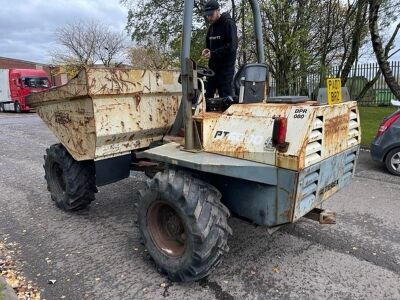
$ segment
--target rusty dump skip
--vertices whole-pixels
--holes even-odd
[[[75,159],[80,160],[100,159],[124,154],[136,149],[147,148],[152,141],[161,140],[175,119],[181,96],[181,87],[178,82],[179,73],[175,71],[157,71],[111,68],[85,68],[76,77],[63,86],[52,89],[48,91],[31,95],[28,100],[30,105],[35,108],[38,114]]]

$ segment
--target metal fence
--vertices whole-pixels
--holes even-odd
[[[349,90],[352,99],[357,99],[360,105],[371,106],[388,106],[394,97],[386,83],[382,74],[379,75],[369,89],[365,90],[366,85],[375,78],[379,71],[379,65],[376,63],[371,63],[369,64],[357,64],[350,71],[346,85]],[[316,94],[320,85],[321,74],[309,74],[306,79],[306,81],[299,79],[293,82],[289,83],[289,95],[305,95],[312,97],[315,92]],[[400,61],[392,61],[390,64],[394,77],[400,82]],[[276,81],[274,78],[270,78],[269,84],[270,88],[270,96],[278,96]],[[326,72],[327,76],[335,76],[338,72],[338,66],[334,66]],[[363,95],[360,97],[361,92]]]

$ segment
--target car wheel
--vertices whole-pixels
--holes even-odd
[[[400,176],[400,148],[396,148],[392,150],[391,150],[386,157],[385,161],[386,167],[390,173],[394,174],[395,175]]]
[[[5,111],[4,106],[4,104],[2,103],[0,103],[0,112],[4,112]]]

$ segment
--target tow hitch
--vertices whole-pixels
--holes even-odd
[[[305,215],[304,217],[312,220],[317,221],[321,224],[336,224],[336,212],[332,212],[327,210],[316,208],[314,208],[314,209]]]

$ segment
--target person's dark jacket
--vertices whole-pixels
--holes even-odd
[[[234,69],[236,58],[236,54],[238,46],[237,28],[235,22],[228,13],[223,13],[217,21],[217,22],[211,25],[208,30],[206,40],[206,47],[211,50],[211,56],[209,62],[209,67],[216,72],[220,72],[226,70]]]

